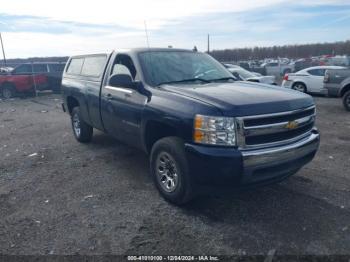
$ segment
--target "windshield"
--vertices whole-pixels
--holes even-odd
[[[152,86],[157,86],[163,83],[178,82],[186,80],[190,80],[194,81],[197,79],[202,81],[197,81],[200,83],[213,80],[222,79],[232,79],[232,75],[227,70],[227,69],[209,55],[202,53],[183,51],[151,51],[138,54],[143,69],[146,82]]]

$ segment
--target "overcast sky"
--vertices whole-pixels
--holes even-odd
[[[195,45],[202,51],[206,50],[206,42],[207,34],[211,34],[211,48],[216,49],[321,42],[343,41],[350,39],[350,0],[320,0],[298,1],[272,0],[131,0],[124,1],[112,0],[85,1],[81,0],[2,0],[0,7],[0,26],[8,58],[42,56],[57,56],[110,51],[114,49],[146,46],[144,24],[145,20],[148,28],[150,46],[156,47],[165,47],[169,45],[184,48],[191,48]]]

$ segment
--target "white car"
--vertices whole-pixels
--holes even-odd
[[[290,73],[285,75],[283,79],[282,86],[283,87],[294,89],[302,92],[307,93],[327,94],[327,90],[324,87],[324,82],[325,71],[328,69],[342,69],[345,67],[335,66],[316,66],[314,67],[310,67],[299,71],[295,73]]]
[[[245,81],[257,82],[267,84],[276,85],[275,76],[263,76],[260,74],[259,73],[251,72],[239,66],[230,64],[224,64],[224,65],[234,76],[240,80]]]

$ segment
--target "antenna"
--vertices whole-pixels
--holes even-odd
[[[6,60],[4,48],[2,37],[1,32],[0,33],[0,40],[2,48],[3,57],[4,61],[4,65],[6,66]]]
[[[146,37],[148,49],[149,47],[150,49],[149,40],[147,27],[146,20],[144,20],[144,24]]]
[[[210,51],[210,36],[208,33],[207,38],[207,52],[209,55]]]

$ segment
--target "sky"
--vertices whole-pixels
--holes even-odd
[[[143,47],[147,46],[147,41],[145,29],[146,24],[150,47],[166,47],[170,45],[177,48],[185,48],[192,49],[195,45],[201,51],[205,51],[207,47],[207,34],[210,34],[210,40],[211,49],[226,49],[242,47],[268,46],[290,44],[343,41],[350,39],[350,0],[301,0],[297,1],[277,0],[131,0],[124,1],[118,0],[100,0],[96,1],[80,0],[1,0],[0,9],[0,29],[4,43],[7,58],[18,58],[52,56],[68,56],[77,54],[107,52],[122,48]]]

